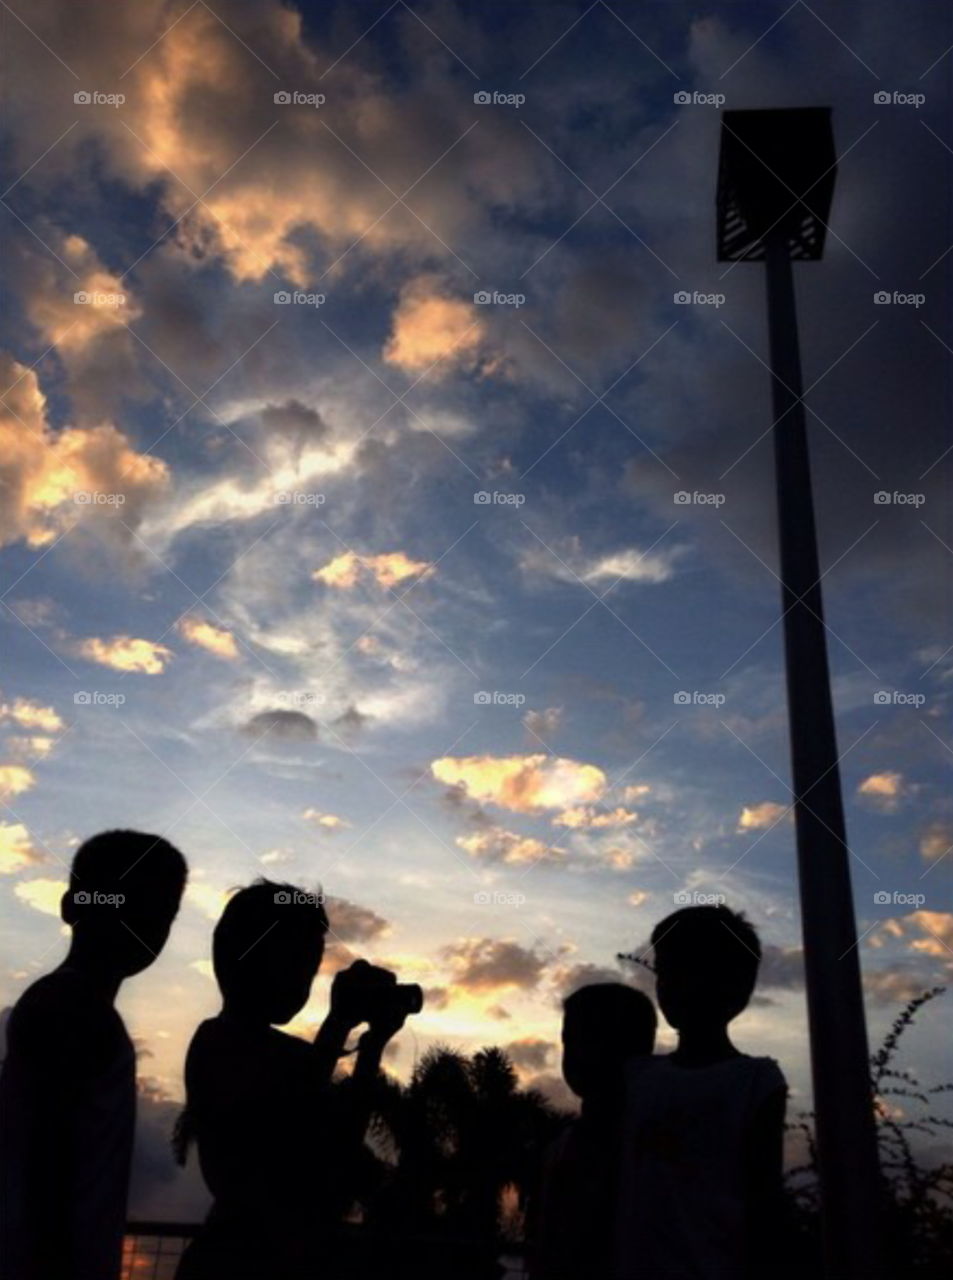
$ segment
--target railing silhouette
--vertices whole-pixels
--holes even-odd
[[[121,1280],[172,1280],[180,1258],[189,1241],[198,1229],[198,1224],[190,1223],[158,1222],[127,1222],[123,1253]]]

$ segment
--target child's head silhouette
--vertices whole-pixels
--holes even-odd
[[[563,1050],[562,1069],[565,1082],[576,1095],[586,1100],[611,1093],[621,1080],[621,1071],[627,1059],[636,1054],[650,1054],[654,1046],[657,1019],[653,1004],[645,994],[622,983],[609,982],[593,984],[579,988],[565,999],[562,1033]]]
[[[262,879],[234,894],[227,903],[213,934],[213,967],[226,1006],[245,1015],[277,1026],[287,1023],[307,1002],[311,986],[322,960],[328,923],[321,892],[309,892],[289,884],[277,883]]]
[[[659,1005],[667,1021],[677,1030],[722,1029],[745,1009],[753,992],[761,956],[761,949],[757,933],[744,916],[723,905],[701,905],[680,909],[657,924],[651,935]]]
[[[161,837],[130,830],[106,831],[85,841],[74,854],[69,885],[61,900],[61,917],[73,930],[72,956],[88,965],[121,980],[150,966],[162,950],[178,910],[187,875],[187,866],[181,852]]]

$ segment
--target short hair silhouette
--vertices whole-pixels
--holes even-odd
[[[656,925],[651,934],[659,1004],[668,1021],[678,1029],[685,1020],[728,1023],[747,1006],[755,986],[761,958],[761,945],[756,931],[743,914],[720,904],[685,907],[668,916]]]
[[[620,982],[606,982],[580,987],[563,1001],[563,1075],[571,1090],[582,1098],[604,1092],[627,1059],[636,1054],[650,1054],[654,1048],[657,1020],[655,1008],[649,997],[639,990]]]
[[[292,884],[261,879],[235,893],[227,903],[213,934],[213,969],[224,999],[263,1014],[271,1024],[283,1025],[306,1003],[312,982],[323,957],[324,941],[329,925],[321,891],[310,892]]]
[[[177,911],[187,877],[187,864],[178,849],[162,837],[133,830],[117,829],[100,833],[85,841],[74,854],[68,887],[61,900],[61,918],[74,930],[74,936],[87,952],[98,953],[107,969],[127,977],[149,966],[164,946]]]

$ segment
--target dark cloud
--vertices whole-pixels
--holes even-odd
[[[557,1050],[557,1045],[551,1041],[529,1036],[507,1043],[502,1047],[516,1067],[522,1071],[541,1072],[549,1065],[551,1059]]]
[[[462,939],[441,949],[441,956],[450,963],[454,986],[478,993],[510,988],[534,989],[539,983],[547,962],[546,958],[533,948],[527,948],[514,941],[485,938]]]
[[[339,941],[347,943],[369,941],[387,933],[390,927],[388,921],[371,909],[355,903],[345,898],[329,896],[324,900],[332,931]]]
[[[250,718],[242,727],[242,732],[256,738],[265,737],[290,742],[303,742],[316,740],[319,731],[314,720],[302,712],[282,709],[274,709],[261,712]]]

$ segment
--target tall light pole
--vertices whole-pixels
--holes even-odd
[[[762,260],[766,267],[786,674],[801,910],[826,1270],[828,1280],[873,1280],[882,1275],[884,1262],[880,1237],[884,1194],[879,1165],[870,1083],[869,1057],[824,624],[791,261],[821,259],[834,182],[836,163],[829,108],[724,111],[717,195],[719,261]]]

